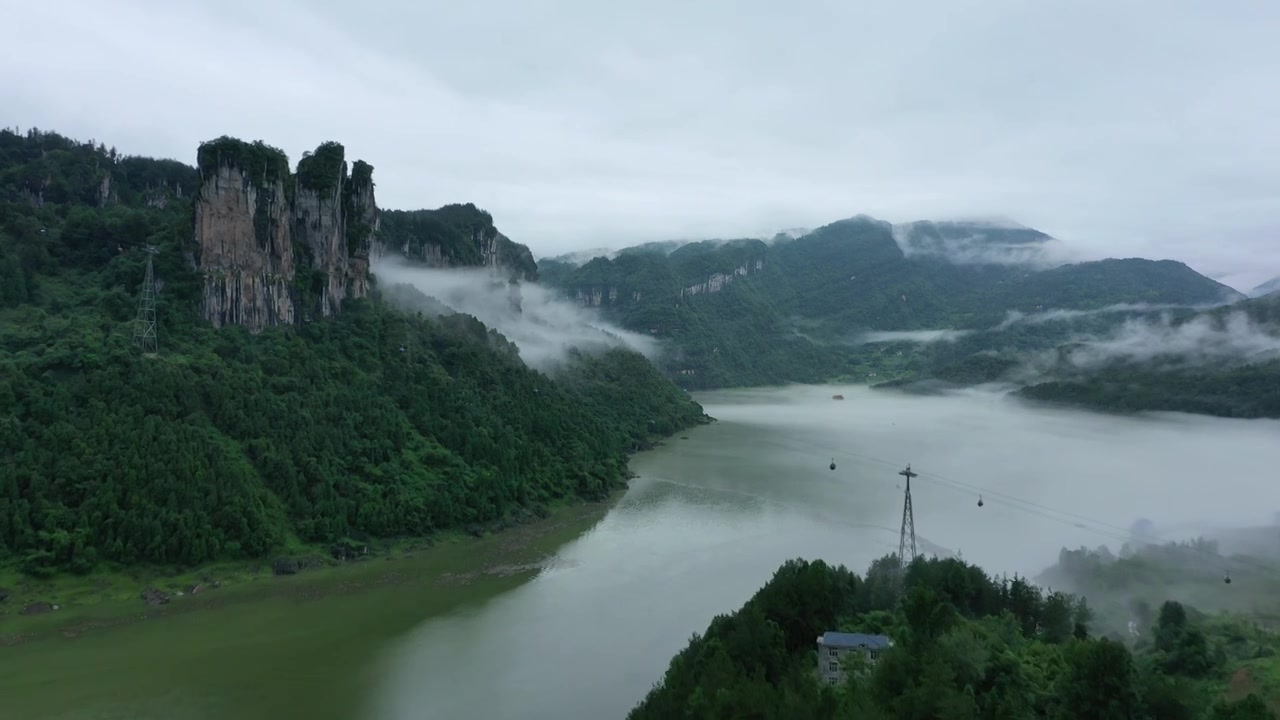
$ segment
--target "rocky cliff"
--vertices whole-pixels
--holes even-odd
[[[259,142],[251,144],[225,137],[201,145],[198,155],[200,183],[195,203],[195,266],[204,275],[203,315],[216,326],[243,325],[251,331],[337,313],[343,300],[367,295],[371,245],[379,220],[373,193],[372,166],[356,160],[349,175],[342,145],[328,142],[302,158],[294,175],[283,152]]]
[[[469,203],[447,205],[435,210],[389,211],[381,215],[376,252],[391,252],[432,267],[485,267],[519,280],[534,280],[538,279],[537,266],[528,248],[512,241],[496,229],[491,215]]]
[[[719,293],[737,279],[759,274],[766,266],[764,243],[754,240],[706,241],[686,244],[669,253],[658,251],[625,251],[612,258],[598,256],[577,268],[552,267],[555,283],[580,304],[585,306],[623,308],[634,307],[643,302],[659,302],[677,307],[699,295]]]

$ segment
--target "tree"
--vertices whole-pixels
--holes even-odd
[[[1105,638],[1097,640],[1078,642],[1069,649],[1067,671],[1058,688],[1058,700],[1062,709],[1062,717],[1083,720],[1137,720],[1145,717],[1143,705],[1138,691],[1137,674],[1130,652],[1123,644]]]

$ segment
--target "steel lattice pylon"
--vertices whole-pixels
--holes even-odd
[[[156,290],[154,276],[153,259],[158,250],[153,246],[148,246],[146,250],[148,254],[145,277],[141,290],[137,316],[134,323],[133,343],[140,347],[144,356],[155,355],[158,351],[158,341],[156,329]]]
[[[905,470],[898,473],[906,478],[902,521],[898,554],[899,567],[904,568],[909,561],[914,559],[918,555],[911,495],[910,480],[919,474],[913,472],[909,464]],[[909,545],[910,559],[905,555]]]

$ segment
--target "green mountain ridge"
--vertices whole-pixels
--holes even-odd
[[[0,133],[0,563],[36,576],[138,563],[188,566],[212,560],[259,557],[295,542],[336,543],[481,526],[536,513],[560,499],[601,497],[622,480],[629,452],[657,437],[706,420],[700,407],[636,353],[617,349],[594,355],[576,353],[555,373],[529,370],[510,341],[466,315],[431,318],[396,310],[373,285],[365,297],[347,296],[334,317],[265,325],[258,333],[237,325],[215,328],[203,316],[209,285],[193,262],[194,200],[223,166],[248,173],[244,182],[287,188],[293,178],[283,154],[267,146],[220,139],[199,153],[204,172],[176,161],[123,157],[114,150],[44,132]],[[411,249],[432,246],[451,265],[487,264],[515,274],[535,272],[528,250],[500,236],[488,215],[468,204],[388,216],[387,243]],[[332,142],[298,162],[298,203],[324,203],[340,185],[341,146]],[[144,358],[130,342],[149,245],[155,246],[160,353]],[[363,281],[354,262],[304,276],[316,293],[330,292],[336,277],[353,290]],[[308,263],[319,263],[316,241],[343,242],[342,228],[320,217],[304,228]],[[346,214],[347,249],[358,260],[364,232],[359,208]],[[372,167],[356,162],[353,177],[371,208]],[[252,225],[250,238],[283,238],[279,226]],[[280,209],[259,196],[258,218],[281,219]],[[256,283],[259,276],[244,274],[218,283]],[[296,298],[312,303],[304,285]]]
[[[1109,329],[1118,326],[1126,315],[1102,312],[1122,305],[1196,307],[1234,301],[1244,296],[1176,261],[1118,258],[1045,267],[1010,261],[1006,250],[1042,246],[1053,239],[1033,229],[972,223],[914,223],[897,227],[865,215],[825,225],[800,237],[768,243],[752,239],[688,243],[670,252],[620,251],[612,259],[600,256],[579,266],[557,261],[540,262],[543,279],[582,304],[598,307],[625,328],[662,338],[671,350],[662,367],[683,386],[694,389],[850,379],[936,377],[959,363],[950,376],[993,379],[1017,362],[1002,356],[1002,349],[1044,350],[1071,337],[1071,332],[1032,323],[1003,327],[1010,318],[1063,309],[1086,315],[1085,325]],[[867,332],[961,330],[959,343],[865,342]],[[994,247],[998,262],[954,262],[944,255],[949,241]],[[904,251],[904,243],[915,245],[915,252]]]

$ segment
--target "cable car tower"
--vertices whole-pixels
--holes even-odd
[[[137,316],[135,321],[133,337],[133,343],[141,348],[144,357],[154,357],[158,351],[158,342],[156,330],[156,308],[155,304],[156,292],[153,263],[154,256],[159,250],[153,245],[148,245],[145,250],[147,254],[147,261],[145,277],[141,290]]]
[[[910,479],[919,474],[913,472],[908,464],[905,470],[898,473],[906,478],[904,496],[904,503],[898,555],[899,570],[905,568],[906,564],[915,558],[918,554],[910,489]],[[910,558],[905,555],[909,544]]]

